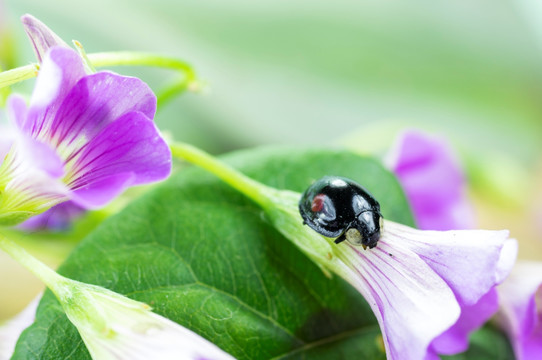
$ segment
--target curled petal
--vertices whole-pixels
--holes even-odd
[[[511,268],[503,269],[504,264],[510,267],[511,263],[502,260],[501,252],[511,250],[505,246],[508,235],[507,231],[422,231],[384,220],[382,235],[375,248],[366,250],[346,244],[337,247],[339,260],[339,273],[360,291],[372,307],[381,326],[389,359],[420,359],[435,357],[434,351],[453,352],[464,345],[468,332],[494,310],[494,297],[490,294],[503,272],[509,272]],[[458,320],[463,309],[475,311],[484,310],[476,320]],[[432,342],[452,327],[452,329],[438,341]]]
[[[469,337],[472,332],[479,328],[493,316],[498,311],[498,301],[497,292],[494,287],[476,303],[471,305],[460,304],[461,308],[461,313],[457,322],[449,329],[434,340],[431,345],[431,350],[436,354],[453,355],[467,350],[469,343]]]
[[[33,45],[35,54],[41,64],[47,51],[54,46],[59,46],[68,47],[68,45],[57,35],[43,23],[41,21],[29,14],[25,14],[20,18],[26,33]]]
[[[498,315],[498,321],[501,326],[506,332],[512,344],[517,360],[532,360],[539,359],[542,352],[542,263],[522,261],[517,263],[511,274],[501,285],[497,287],[500,300],[500,309]]]
[[[474,304],[494,286],[502,280],[503,273],[510,273],[512,264],[508,263],[508,268],[501,261],[501,254],[508,238],[508,231],[472,230],[458,230],[441,232],[437,231],[422,231],[391,222],[386,222],[386,233],[393,235],[399,241],[403,241],[406,246],[427,262],[429,266],[443,278],[453,290],[459,300],[468,305]],[[515,240],[511,240],[511,245],[516,244]]]
[[[64,99],[72,88],[85,74],[84,67],[81,59],[77,53],[70,49],[59,47],[52,48],[44,59],[37,78],[35,87],[33,91],[27,116],[18,125],[21,130],[30,135],[37,138],[40,134],[42,130],[50,128],[52,122]]]
[[[503,249],[500,256],[497,270],[496,277],[497,284],[502,283],[510,274],[516,262],[517,257],[518,253],[518,244],[517,240],[513,239],[508,239],[504,244]]]

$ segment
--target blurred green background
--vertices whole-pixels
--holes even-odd
[[[296,1],[227,1],[119,0],[71,1],[5,0],[0,6],[0,59],[6,67],[26,65],[35,59],[18,18],[28,12],[44,22],[65,40],[79,39],[88,52],[138,50],[172,55],[190,62],[207,85],[202,94],[184,94],[160,109],[156,119],[161,129],[170,131],[178,139],[190,142],[214,153],[264,144],[285,144],[346,146],[360,152],[381,155],[402,128],[415,127],[447,137],[461,155],[469,175],[470,189],[481,228],[509,228],[520,241],[520,257],[542,260],[542,49],[542,3],[538,0],[461,0],[457,1],[341,0],[332,2]],[[0,254],[0,319],[7,317],[25,305],[40,288],[38,281]],[[167,71],[139,68],[114,68],[118,72],[139,76],[158,90],[173,74]],[[64,251],[57,255],[42,249],[36,253],[53,265],[61,261]],[[33,80],[15,87],[17,91],[31,91]]]

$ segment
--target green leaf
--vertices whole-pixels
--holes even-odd
[[[85,282],[100,285],[152,305],[155,311],[202,335],[239,359],[385,359],[381,336],[374,316],[364,299],[349,285],[337,277],[329,279],[311,262],[267,222],[262,211],[247,199],[212,176],[198,169],[190,168],[179,173],[104,223],[80,244],[59,270],[61,274]],[[396,180],[377,161],[342,151],[269,148],[236,153],[224,159],[253,178],[274,187],[302,191],[314,180],[326,174],[346,176],[359,181],[379,199],[384,217],[412,225],[412,219],[406,201]],[[40,304],[35,324],[22,334],[13,359],[86,359],[90,358],[76,330],[68,321],[55,298],[48,291]]]
[[[507,340],[506,336],[502,333],[490,326],[486,326],[471,335],[471,342],[469,348],[465,353],[452,356],[443,356],[442,360],[467,360],[471,359],[482,360],[508,360],[515,359],[512,348]]]

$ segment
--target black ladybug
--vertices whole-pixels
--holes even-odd
[[[360,245],[371,248],[375,247],[380,237],[381,220],[380,205],[372,195],[360,185],[350,179],[334,176],[326,176],[312,184],[303,194],[299,203],[299,210],[305,224],[320,234],[329,237],[336,237],[335,243],[337,244],[345,240],[354,245]]]

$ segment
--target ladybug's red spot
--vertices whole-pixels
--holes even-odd
[[[327,196],[323,194],[319,194],[315,196],[311,204],[311,211],[314,212],[319,212],[323,210],[325,198]]]

